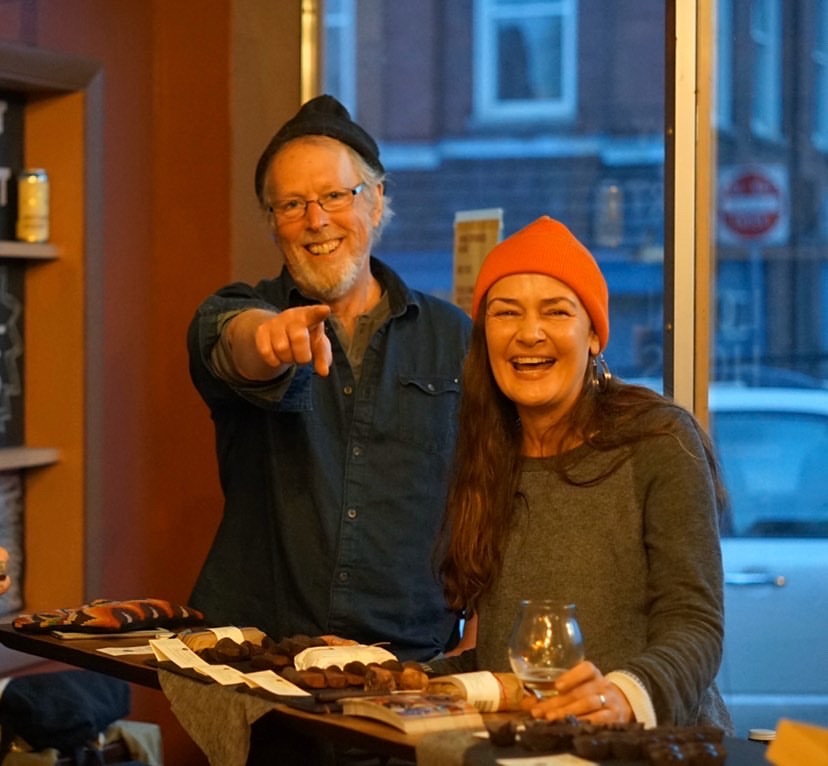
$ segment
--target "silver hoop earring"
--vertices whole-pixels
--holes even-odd
[[[598,355],[591,358],[591,384],[594,389],[599,392],[603,392],[608,388],[609,384],[612,379],[612,375],[603,354],[599,353]]]

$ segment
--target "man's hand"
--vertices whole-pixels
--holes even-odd
[[[330,343],[325,333],[324,320],[330,315],[330,307],[322,305],[290,308],[259,325],[255,333],[255,345],[262,359],[272,367],[288,364],[307,364],[312,361],[316,372],[320,375],[327,376],[332,362],[332,353]]]
[[[313,305],[292,308],[276,313],[259,310],[245,311],[232,319],[226,328],[234,362],[240,374],[252,380],[266,380],[281,374],[288,366],[312,363],[317,374],[327,377],[332,363],[332,352],[330,342],[325,333],[324,320],[332,313],[327,305]]]

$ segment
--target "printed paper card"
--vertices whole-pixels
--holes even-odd
[[[280,676],[271,670],[263,670],[245,674],[245,680],[248,684],[259,687],[267,691],[277,695],[292,696],[312,696],[310,693],[293,684]]]
[[[209,667],[209,663],[202,659],[177,637],[170,638],[162,638],[149,641],[157,661],[169,661],[182,668],[198,668]]]

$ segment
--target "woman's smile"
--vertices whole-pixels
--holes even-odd
[[[554,358],[542,356],[523,356],[512,359],[512,366],[519,372],[543,372],[551,369],[555,362]]]

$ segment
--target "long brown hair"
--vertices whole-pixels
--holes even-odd
[[[437,562],[448,605],[457,612],[474,613],[479,599],[493,585],[501,566],[503,544],[511,526],[521,478],[521,426],[516,407],[500,390],[492,373],[485,336],[485,308],[483,304],[474,322],[468,353],[464,364],[458,438],[447,497],[447,507],[437,552]],[[609,451],[658,435],[673,433],[677,411],[684,413],[695,422],[713,478],[720,513],[727,507],[727,495],[721,480],[711,440],[699,423],[679,405],[647,388],[623,383],[613,378],[600,387],[593,384],[590,368],[585,371],[582,393],[551,445],[553,455],[567,444],[584,443],[596,450]],[[622,450],[617,460],[603,473],[590,479],[589,484],[598,483],[620,467],[631,455],[631,450]],[[569,475],[573,464],[561,460],[555,468],[566,482],[584,484]]]

